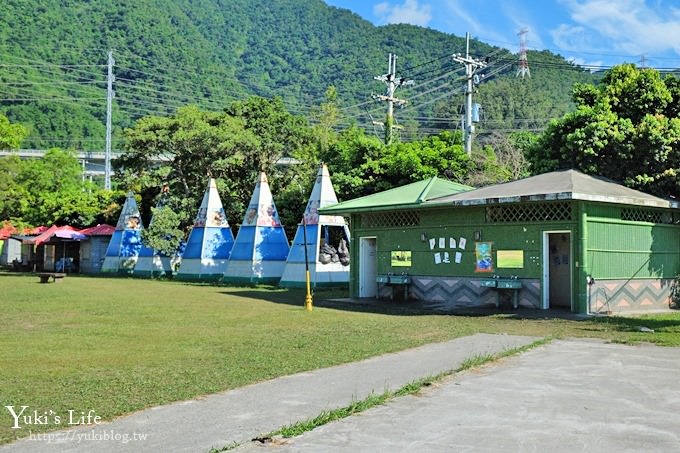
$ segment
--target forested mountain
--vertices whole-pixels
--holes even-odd
[[[458,127],[462,101],[462,66],[450,58],[451,53],[465,53],[465,39],[408,24],[376,27],[351,12],[331,7],[320,0],[139,0],[132,2],[111,2],[107,0],[4,0],[0,13],[0,110],[12,121],[28,126],[31,132],[23,147],[58,147],[96,150],[103,148],[105,130],[107,54],[112,49],[115,61],[114,148],[120,148],[121,130],[142,116],[171,114],[180,106],[193,103],[204,109],[220,111],[234,100],[253,95],[267,97],[280,96],[291,113],[304,115],[314,122],[328,86],[336,86],[341,115],[335,127],[341,130],[353,123],[372,131],[372,121],[384,119],[385,105],[371,98],[372,93],[384,94],[385,84],[372,78],[387,72],[388,53],[399,55],[397,74],[416,83],[397,89],[397,96],[410,102],[396,114],[397,122],[404,126],[402,140]],[[532,78],[515,79],[517,55],[472,39],[471,56],[489,59],[489,67],[479,74],[488,74],[477,87],[483,113],[479,131],[494,129],[542,128],[548,119],[560,116],[573,107],[570,94],[574,81],[591,82],[594,77],[549,52],[528,52]]]

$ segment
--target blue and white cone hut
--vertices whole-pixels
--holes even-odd
[[[120,215],[114,232],[108,245],[101,271],[105,273],[132,273],[137,262],[139,253],[142,247],[141,238],[141,233],[143,226],[140,213],[133,193],[129,192]]]
[[[189,235],[176,278],[184,280],[213,281],[222,279],[234,241],[233,234],[230,227],[218,193],[214,178],[210,178],[209,182],[193,227]]]
[[[333,188],[329,172],[325,164],[321,164],[301,222],[298,226],[279,285],[285,287],[304,287],[306,283],[306,267],[309,267],[311,285],[316,287],[333,286],[346,286],[349,281],[349,257],[347,253],[350,236],[349,230],[342,216],[319,215],[318,209],[338,203],[337,198]],[[305,259],[305,241],[307,250],[307,263]]]
[[[225,282],[244,283],[278,283],[283,273],[290,247],[284,229],[281,224],[265,173],[261,172],[231,252],[224,278]]]

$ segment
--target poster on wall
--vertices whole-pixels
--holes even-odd
[[[411,251],[391,251],[391,267],[411,267]]]
[[[492,250],[493,242],[475,242],[475,272],[493,272],[494,268],[493,258],[492,254]]]
[[[496,262],[498,268],[520,268],[520,269],[524,267],[524,257],[523,250],[498,250],[497,253],[497,264]]]

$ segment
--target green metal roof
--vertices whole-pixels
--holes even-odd
[[[433,177],[425,180],[358,198],[319,209],[320,213],[326,215],[347,214],[356,212],[392,210],[417,207],[430,200],[472,190],[472,187],[460,184],[436,177]]]

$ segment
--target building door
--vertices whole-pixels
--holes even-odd
[[[43,271],[55,271],[56,254],[55,245],[44,245],[44,250]]]
[[[377,284],[376,280],[377,266],[376,241],[376,237],[362,237],[360,240],[360,252],[359,275],[359,297],[368,298],[377,296]]]
[[[572,277],[571,234],[568,230],[558,232],[545,232],[544,238],[544,308],[563,308],[572,309]]]

